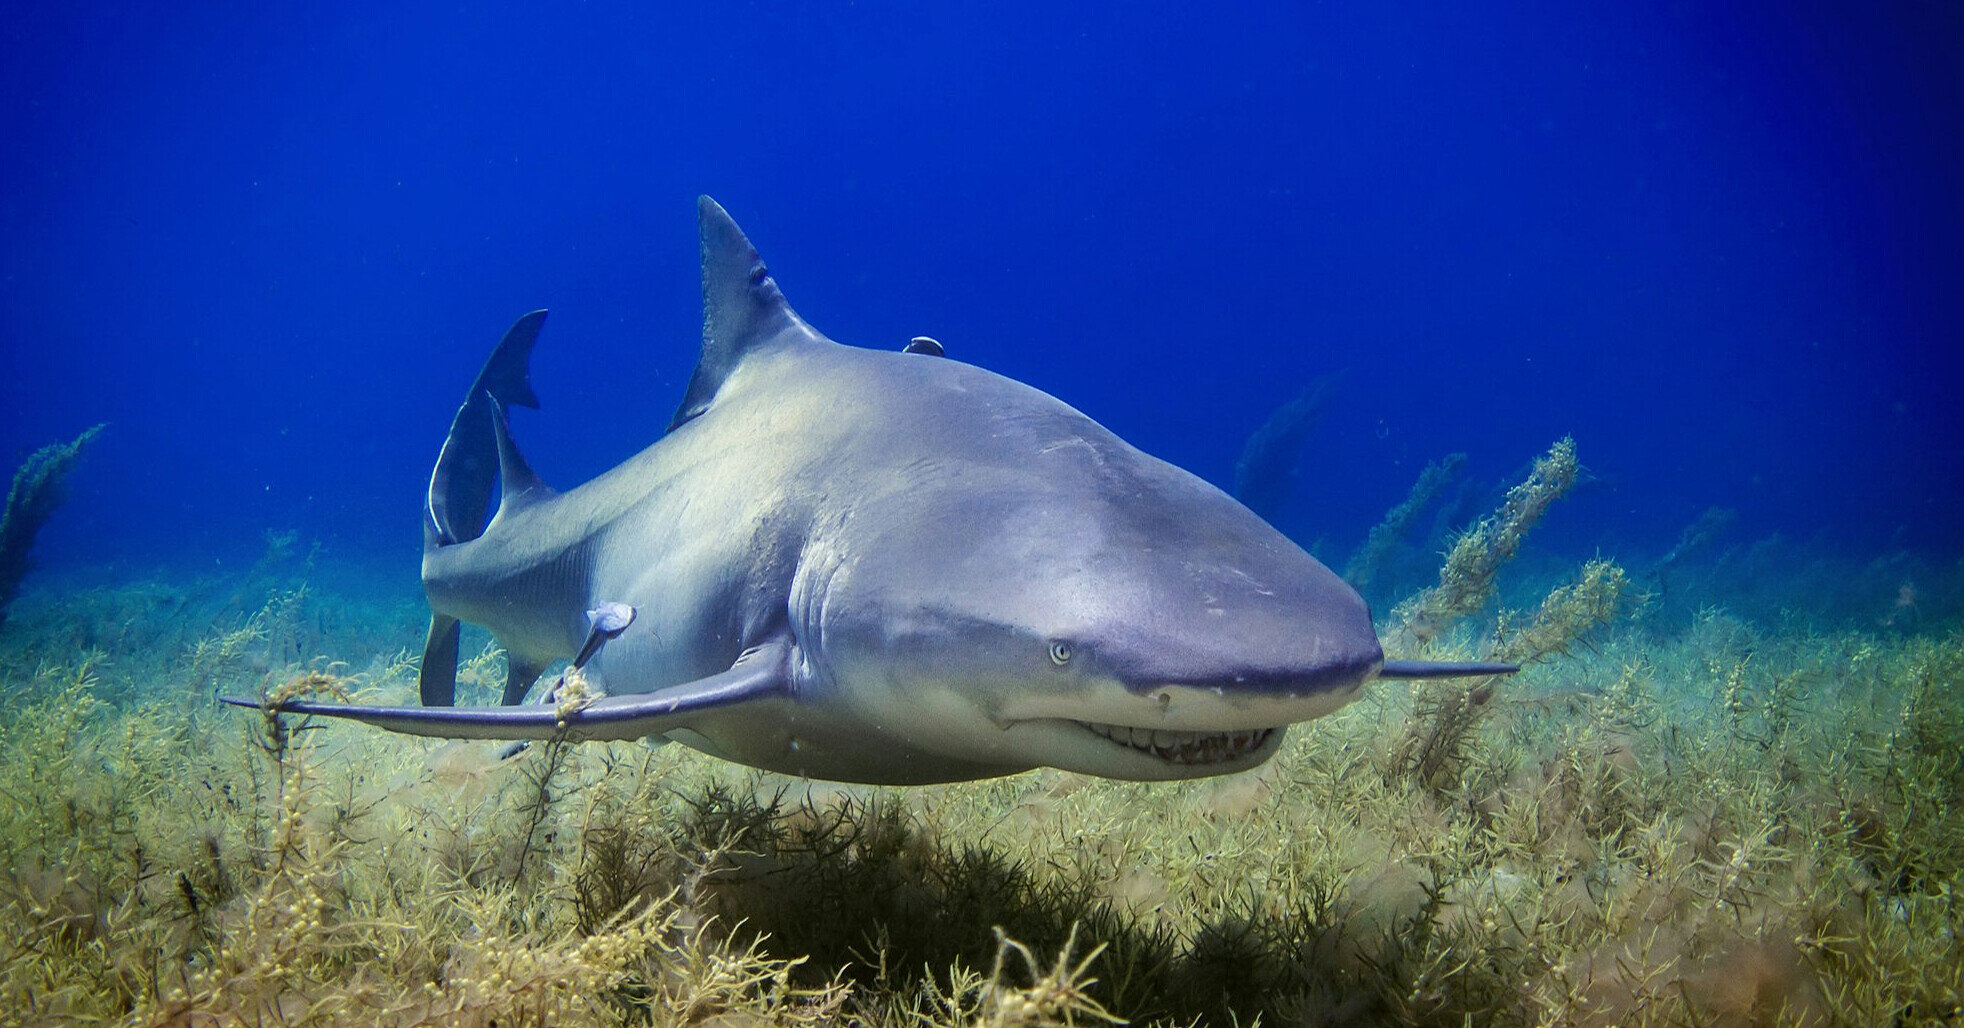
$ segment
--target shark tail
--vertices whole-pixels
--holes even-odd
[[[426,498],[425,527],[426,548],[468,541],[483,533],[500,465],[499,425],[502,409],[517,405],[537,409],[540,403],[529,382],[529,358],[547,312],[541,309],[522,316],[511,326],[485,363],[456,414],[433,469]]]
[[[541,404],[529,381],[529,360],[547,311],[537,310],[523,315],[511,326],[486,361],[456,413],[432,472],[427,492],[423,526],[426,551],[470,541],[484,532],[500,470],[517,456],[504,427],[504,411],[513,405],[537,409]],[[457,619],[438,612],[432,616],[419,677],[420,695],[426,705],[448,705],[454,702],[459,626]],[[521,489],[537,488],[537,480],[518,458],[522,473]],[[506,475],[506,493],[513,488],[512,476]]]

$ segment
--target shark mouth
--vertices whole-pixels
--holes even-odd
[[[1213,733],[1189,731],[1159,730],[1079,721],[1082,727],[1115,743],[1168,762],[1186,765],[1203,765],[1236,760],[1258,751],[1273,737],[1277,729],[1265,728]]]

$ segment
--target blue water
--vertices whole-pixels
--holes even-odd
[[[1434,458],[1463,450],[1471,475],[1497,489],[1558,436],[1574,435],[1593,477],[1538,530],[1537,544],[1574,556],[1656,557],[1708,506],[1736,509],[1735,544],[1778,533],[1865,557],[1913,547],[1941,567],[1963,554],[1964,413],[1964,5],[1722,2],[1666,4],[973,4],[557,4],[43,5],[10,13],[0,56],[7,161],[0,165],[0,454],[10,458],[109,421],[40,546],[42,567],[242,567],[281,529],[414,582],[421,489],[450,416],[483,355],[518,313],[553,309],[534,368],[545,409],[514,422],[536,468],[563,487],[599,472],[656,438],[687,382],[699,325],[693,197],[714,194],[750,232],[801,314],[835,339],[884,348],[929,333],[953,355],[1050,390],[1142,447],[1226,486],[1246,435],[1315,376],[1347,368],[1340,398],[1310,437],[1282,527],[1339,560]]]

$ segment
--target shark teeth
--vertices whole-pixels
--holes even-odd
[[[1239,759],[1260,749],[1277,731],[1273,728],[1266,728],[1212,733],[1150,729],[1089,722],[1077,722],[1092,732],[1121,745],[1166,761],[1185,765],[1208,764]]]

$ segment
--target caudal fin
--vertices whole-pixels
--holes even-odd
[[[547,311],[537,310],[518,318],[489,356],[457,411],[433,469],[427,491],[424,526],[425,550],[471,541],[483,533],[502,464],[511,460],[503,451],[517,452],[503,436],[503,410],[513,405],[537,408],[540,402],[529,382],[529,359]],[[460,631],[458,619],[436,612],[432,617],[419,676],[420,697],[425,705],[446,706],[454,703]],[[523,472],[528,488],[536,483],[527,467]]]
[[[490,355],[456,413],[432,473],[427,494],[424,524],[426,547],[448,545],[476,538],[484,530],[494,492],[500,460],[496,421],[496,408],[516,406],[539,408],[539,401],[529,382],[529,358],[547,311],[538,309],[519,318]]]

